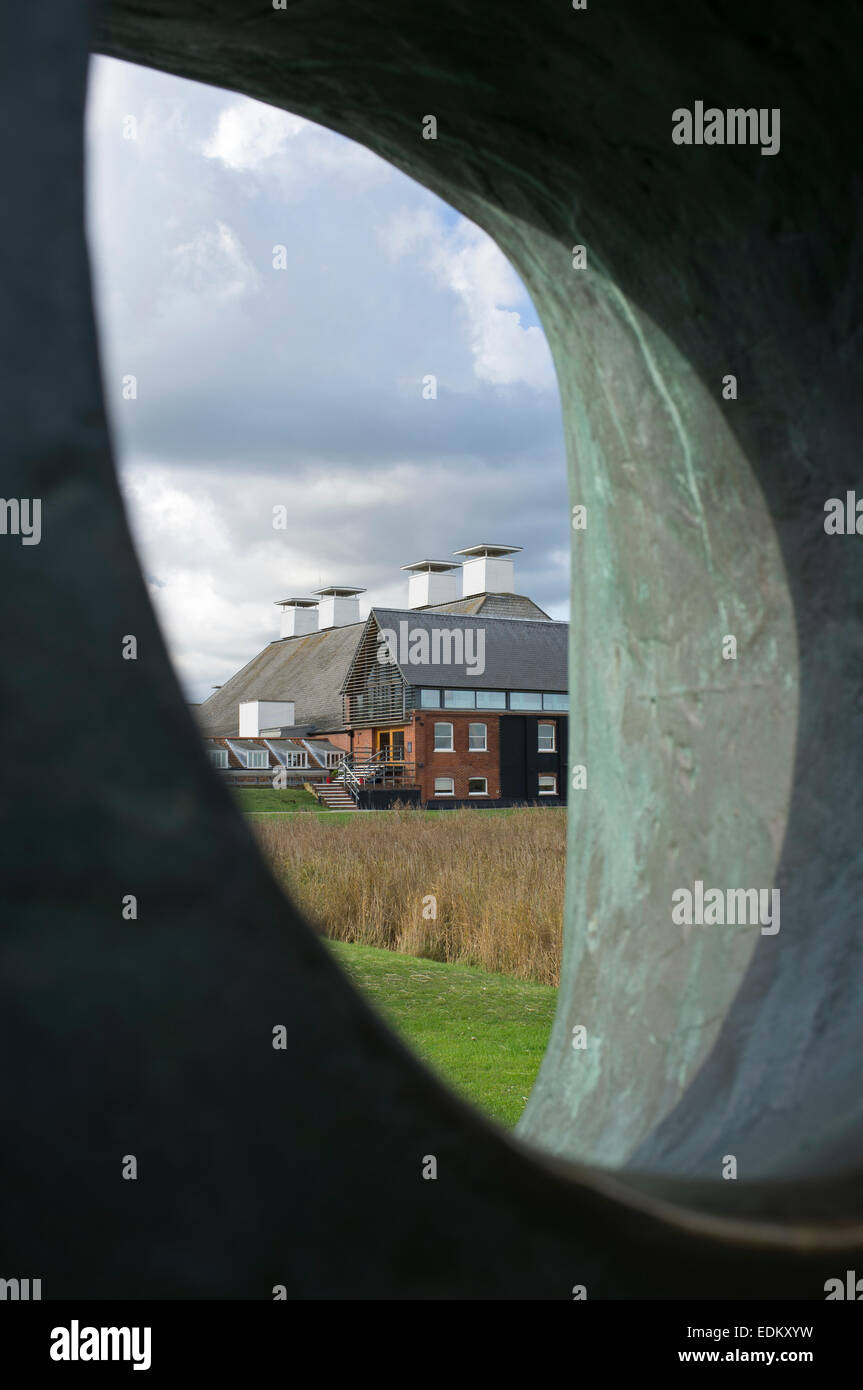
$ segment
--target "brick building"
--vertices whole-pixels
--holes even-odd
[[[568,723],[567,670],[568,624],[554,621],[527,597],[514,593],[514,547],[483,543],[459,552],[463,563],[423,560],[402,568],[410,574],[407,608],[373,607],[364,621],[359,618],[359,588],[329,585],[311,598],[282,599],[282,634],[197,709],[212,761],[231,779],[315,783],[323,801],[379,808],[399,799],[433,807],[565,803]]]

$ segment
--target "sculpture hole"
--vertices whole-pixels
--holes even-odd
[[[461,1092],[506,1125],[518,1120],[552,1027],[562,945],[567,767],[568,508],[559,397],[551,356],[526,290],[488,234],[365,148],[279,109],[132,65],[94,58],[89,107],[89,219],[106,397],[129,514],[155,610],[217,776],[230,788],[278,881],[329,941],[335,957],[383,1016]],[[383,631],[393,634],[392,660],[380,661]]]

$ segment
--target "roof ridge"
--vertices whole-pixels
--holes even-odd
[[[557,620],[550,618],[530,618],[511,615],[469,613],[435,612],[432,608],[414,609],[408,609],[388,607],[381,605],[373,605],[369,612],[385,612],[402,613],[415,616],[420,615],[475,619],[482,616],[483,621],[520,622],[534,623],[540,626],[568,626],[568,620]]]

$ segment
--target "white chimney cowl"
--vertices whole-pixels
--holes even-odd
[[[351,586],[331,585],[313,592],[320,600],[318,609],[319,621],[319,630],[348,625],[360,622],[359,596],[365,589]]]
[[[450,562],[424,560],[400,567],[409,574],[408,608],[414,609],[452,602],[459,598],[459,566]]]
[[[489,543],[482,543],[453,553],[464,557],[462,568],[462,598],[484,593],[515,593],[513,555],[520,552],[522,548]]]
[[[280,631],[280,639],[310,634],[318,630],[318,603],[316,599],[292,598],[277,602],[277,606],[282,608]]]

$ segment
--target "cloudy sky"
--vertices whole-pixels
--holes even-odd
[[[559,399],[551,358],[529,297],[506,259],[476,226],[367,150],[303,119],[221,91],[103,58],[92,59],[88,115],[88,219],[107,402],[131,522],[159,617],[189,699],[201,700],[279,633],[276,600],[335,582],[366,587],[360,603],[405,604],[408,583],[398,566],[488,539],[525,547],[516,560],[516,586],[557,618],[568,617],[568,510]],[[423,378],[437,378],[437,399],[423,399]],[[274,529],[274,508],[287,508],[287,528]],[[124,399],[124,380],[135,377],[136,398]]]

